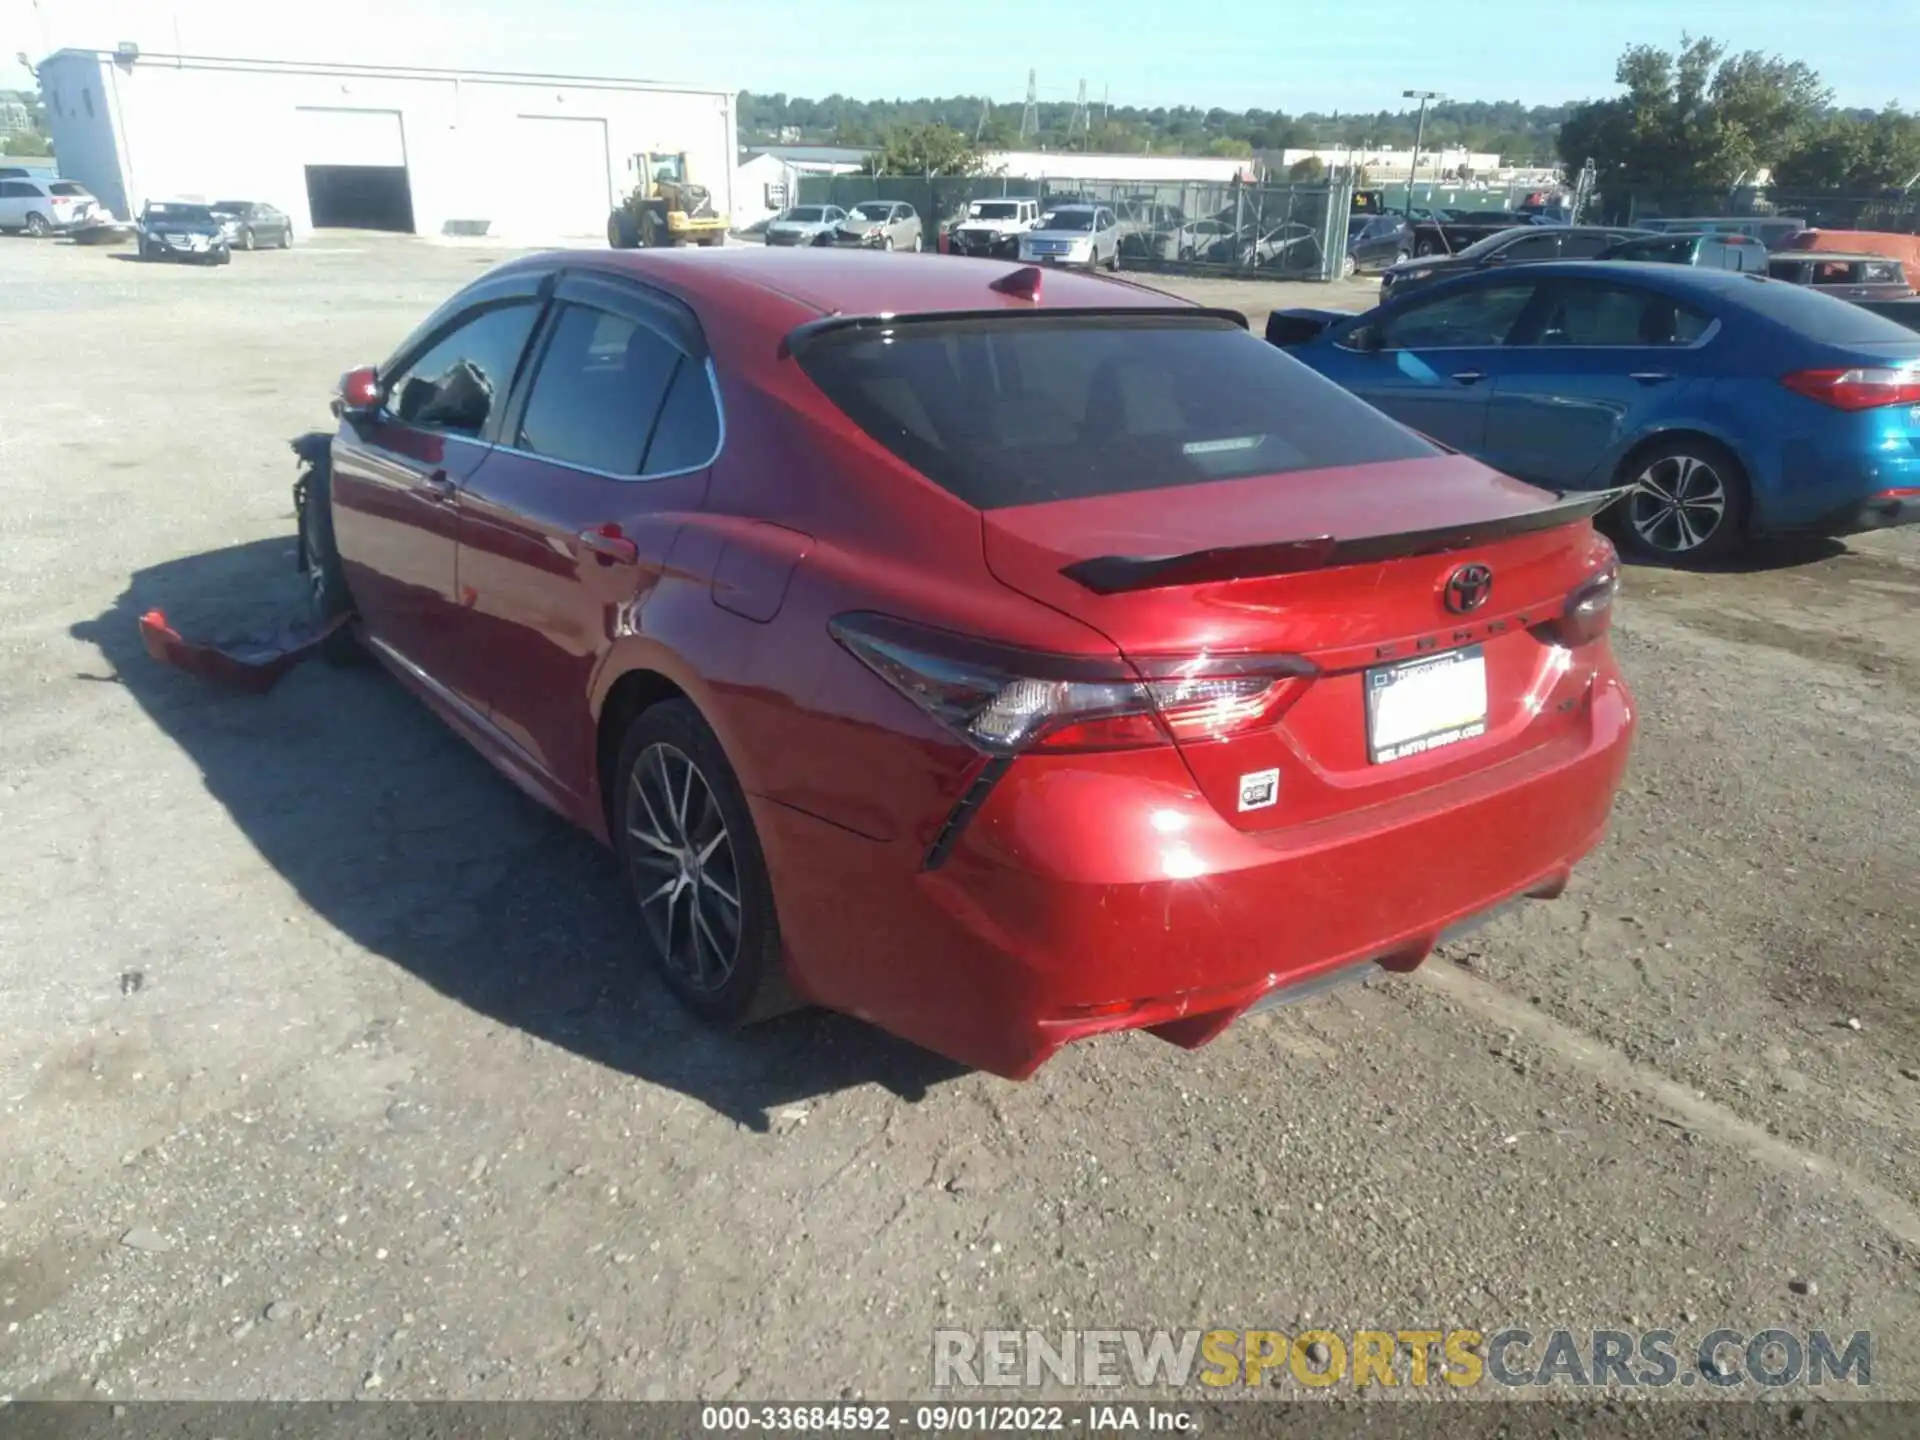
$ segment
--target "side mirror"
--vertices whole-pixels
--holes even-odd
[[[1374,354],[1384,350],[1384,343],[1380,332],[1376,326],[1368,325],[1357,328],[1348,338],[1354,349],[1365,354]]]
[[[332,406],[336,416],[348,419],[366,418],[376,413],[380,406],[381,397],[378,373],[373,366],[352,369],[342,376]]]

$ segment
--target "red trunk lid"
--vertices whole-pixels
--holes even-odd
[[[1235,825],[1250,831],[1301,825],[1422,792],[1470,772],[1581,740],[1599,645],[1565,645],[1552,631],[1571,593],[1611,561],[1611,549],[1579,511],[1556,510],[1554,497],[1459,455],[1260,477],[984,511],[985,560],[1000,582],[1096,627],[1128,658],[1243,653],[1298,655],[1318,667],[1274,725],[1230,738],[1180,742],[1199,790]],[[1475,689],[1484,666],[1484,732],[1469,721],[1453,729],[1468,737],[1426,749],[1406,728]],[[1448,582],[1465,566],[1486,566],[1492,585],[1480,603],[1462,614],[1449,611]],[[1206,557],[1169,584],[1145,560],[1201,554]],[[1137,563],[1081,568],[1079,580],[1062,571],[1102,557],[1130,557]],[[1477,533],[1403,541],[1391,539],[1463,526]],[[1416,677],[1389,667],[1434,660]],[[1351,546],[1345,553],[1324,554],[1326,537]],[[1413,708],[1382,697],[1417,696]]]

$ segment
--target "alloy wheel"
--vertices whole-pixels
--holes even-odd
[[[623,817],[629,843],[625,847],[643,919],[651,941],[670,969],[692,989],[701,993],[719,992],[733,975],[738,959],[742,927],[741,885],[731,837],[712,790],[698,766],[679,748],[661,741],[645,748],[630,772]]]
[[[33,213],[26,216],[25,227],[28,236],[43,237],[49,232],[49,227],[45,218],[37,213]]]
[[[1638,538],[1649,548],[1664,554],[1683,554],[1694,551],[1712,538],[1725,519],[1728,503],[1726,484],[1708,461],[1692,455],[1678,454],[1659,458],[1640,475],[1628,500],[1628,520]]]

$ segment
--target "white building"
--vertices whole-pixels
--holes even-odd
[[[864,172],[870,151],[848,147],[804,146],[774,146],[754,151],[735,170],[733,228],[742,231],[798,202],[801,178],[812,176],[834,176]]]
[[[1411,149],[1329,146],[1316,148],[1285,149],[1281,154],[1279,170],[1284,177],[1286,169],[1309,158],[1318,158],[1326,168],[1355,167],[1367,170],[1374,183],[1407,178],[1415,157]],[[1500,168],[1499,154],[1467,151],[1463,148],[1435,148],[1423,146],[1419,152],[1419,177],[1430,180],[1442,174],[1466,171],[1478,175],[1488,174]]]
[[[124,219],[148,199],[249,199],[270,202],[292,215],[297,229],[350,225],[431,234],[484,232],[535,241],[604,235],[611,205],[635,183],[631,157],[642,152],[686,152],[692,179],[712,190],[716,209],[731,212],[737,147],[734,97],[730,92],[637,81],[391,67],[225,59],[66,49],[45,59],[37,73],[62,174],[83,184]]]
[[[997,152],[985,157],[985,174],[1035,180],[1088,180],[1129,181],[1147,184],[1193,182],[1227,184],[1238,178],[1254,179],[1257,166],[1252,159],[1165,155],[1105,154],[1061,151]]]

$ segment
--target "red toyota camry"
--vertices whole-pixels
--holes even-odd
[[[1511,900],[1555,895],[1603,830],[1631,740],[1632,706],[1607,644],[1616,556],[1588,519],[1605,498],[1546,494],[1424,441],[1247,332],[1245,320],[1124,282],[950,258],[747,248],[540,255],[496,268],[449,300],[383,365],[343,377],[329,479],[302,514],[302,553],[321,614],[354,611],[357,639],[527,792],[612,844],[632,882],[644,946],[676,996],[705,1018],[734,1023],[805,1002],[849,1012],[967,1064],[1023,1078],[1070,1040],[1131,1027],[1195,1047],[1250,1010],[1380,966],[1411,969],[1444,937]]]

